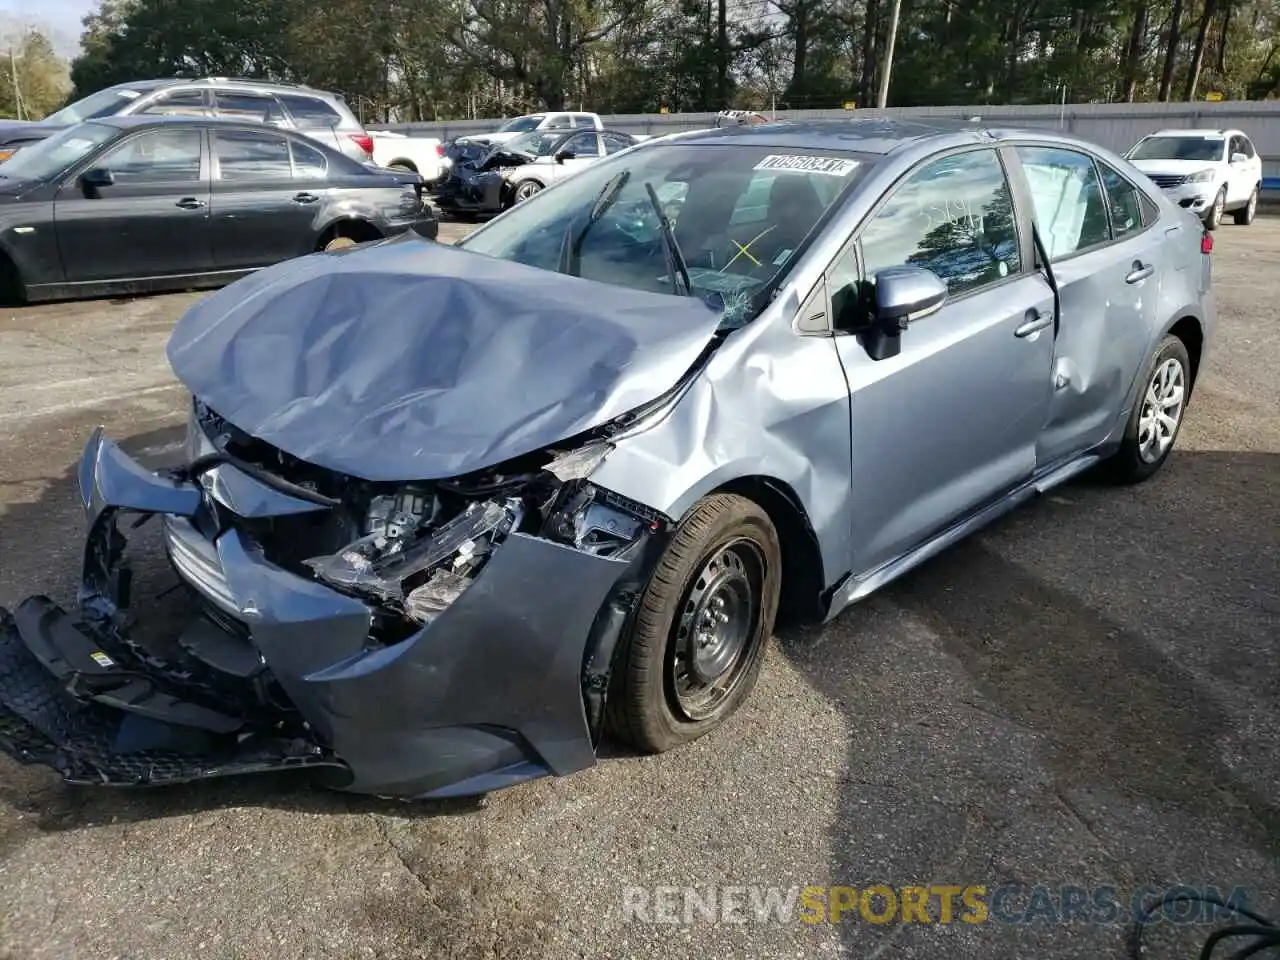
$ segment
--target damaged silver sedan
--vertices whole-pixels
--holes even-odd
[[[873,120],[821,124],[762,124],[669,137],[617,154],[531,198],[452,248],[410,236],[295,260],[260,272],[200,301],[175,326],[167,357],[192,398],[182,467],[151,473],[96,431],[78,468],[88,531],[77,609],[35,596],[0,614],[0,746],[19,760],[50,765],[72,782],[142,786],[285,768],[312,769],[333,788],[407,798],[473,794],[590,766],[606,733],[647,751],[663,751],[715,730],[748,698],[778,618],[827,618],[1007,510],[1095,465],[1128,483],[1153,475],[1170,455],[1214,322],[1207,239],[1117,156],[1056,135]],[[132,598],[128,537],[152,518],[191,610],[184,628],[160,647],[141,637],[150,597]]]

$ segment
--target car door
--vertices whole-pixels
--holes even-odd
[[[899,355],[873,361],[859,336],[847,335],[835,338],[851,391],[855,568],[866,573],[888,563],[977,507],[1031,478],[1035,469],[1035,445],[1047,411],[1053,346],[1051,289],[1034,267],[1028,235],[1020,228],[1000,152],[987,147],[956,152],[923,163],[894,188],[864,224],[858,240],[833,265],[826,278],[832,297],[832,317],[840,314],[847,298],[870,296],[877,270],[907,264],[929,268],[948,285],[949,299],[937,313],[912,321],[902,335]]]
[[[556,153],[572,153],[573,157],[556,164],[555,178],[560,179],[569,176],[598,160],[601,155],[599,136],[595,131],[585,131],[573,135],[563,143]]]
[[[194,274],[213,269],[209,221],[210,180],[203,130],[186,125],[140,131],[114,143],[87,166],[111,172],[113,184],[87,188],[77,176],[60,187],[54,203],[55,227],[67,281],[79,282]]]
[[[212,133],[213,178],[211,204],[211,227],[214,262],[221,271],[260,267],[301,254],[313,237],[312,226],[316,208],[322,198],[323,184],[295,180],[289,137],[269,130],[215,129]]]
[[[1148,334],[1155,320],[1162,271],[1166,268],[1162,254],[1166,231],[1188,229],[1180,223],[1158,225],[1154,222],[1155,204],[1142,202],[1141,191],[1117,170],[1084,151],[1055,146],[1019,146],[1014,149],[1059,290],[1060,302],[1049,415],[1037,444],[1037,464],[1044,469],[1098,445],[1110,435],[1122,413],[1128,390],[1147,350]]]

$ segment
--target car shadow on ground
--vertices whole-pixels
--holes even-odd
[[[1113,886],[1131,892],[1145,885],[1243,885],[1273,909],[1280,897],[1280,664],[1274,623],[1280,604],[1274,518],[1280,515],[1280,455],[1180,450],[1157,478],[1137,487],[1116,490],[1088,477],[1016,513],[936,558],[823,628],[788,632],[780,643],[788,660],[816,690],[842,709],[849,731],[846,772],[829,836],[832,883],[857,887],[921,883]],[[1052,924],[1014,925],[946,938],[919,924],[869,924],[855,916],[840,929],[848,955],[893,955],[1059,956],[1120,955],[1117,927],[1081,932]],[[1178,930],[1193,956],[1212,926]],[[1015,915],[1028,901],[1014,897],[1007,902]]]

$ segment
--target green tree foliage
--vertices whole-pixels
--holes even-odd
[[[59,107],[64,101],[71,87],[67,63],[57,56],[49,39],[40,31],[26,30],[12,38],[0,37],[0,116],[37,121]]]
[[[82,54],[71,67],[78,96],[120,81],[181,74],[243,76],[300,81],[344,93],[367,120],[409,120],[504,115],[544,108],[581,107],[602,112],[714,110],[726,107],[820,108],[873,103],[883,65],[890,0],[103,0],[102,9],[86,20]],[[1211,90],[1232,98],[1273,96],[1280,85],[1279,0],[903,0],[889,101],[893,105],[1114,101],[1202,97]]]

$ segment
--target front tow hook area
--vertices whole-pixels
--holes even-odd
[[[49,765],[70,782],[129,786],[170,784],[222,776],[298,768],[347,768],[313,743],[251,728],[245,720],[182,696],[146,674],[143,664],[128,662],[127,655],[110,648],[48,598],[36,596],[25,600],[11,613],[0,607],[0,748],[20,762]]]

